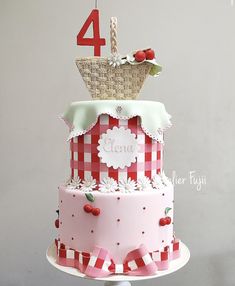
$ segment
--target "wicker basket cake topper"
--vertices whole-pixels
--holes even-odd
[[[112,17],[110,21],[110,31],[111,53],[111,58],[103,57],[93,57],[79,58],[76,60],[76,64],[83,79],[93,99],[133,99],[137,98],[140,91],[148,74],[151,73],[151,69],[153,65],[158,67],[157,74],[161,71],[161,67],[150,61],[146,61],[139,63],[135,62],[133,58],[123,57],[123,58],[118,54],[117,41],[117,18]]]

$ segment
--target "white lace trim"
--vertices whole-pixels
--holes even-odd
[[[164,143],[163,136],[163,132],[172,126],[171,122],[170,124],[169,124],[164,128],[158,128],[157,133],[155,135],[147,131],[147,129],[143,126],[142,121],[141,115],[135,114],[129,116],[125,116],[119,115],[109,112],[104,112],[106,113],[100,113],[96,118],[94,122],[87,128],[81,131],[76,131],[74,130],[74,126],[69,123],[69,121],[64,118],[64,116],[59,117],[67,124],[70,129],[70,134],[67,140],[68,141],[75,137],[83,135],[90,131],[97,123],[100,116],[103,115],[108,115],[112,117],[113,118],[120,120],[128,120],[130,119],[138,116],[140,119],[140,125],[145,134],[147,135],[154,140],[158,141],[160,143]]]

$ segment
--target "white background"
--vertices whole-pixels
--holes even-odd
[[[119,51],[125,54],[133,50],[150,46],[155,48],[158,61],[163,67],[163,72],[158,79],[149,78],[141,93],[140,99],[162,101],[173,118],[173,127],[166,133],[165,160],[165,171],[169,177],[174,169],[180,177],[188,178],[188,171],[196,170],[198,174],[207,178],[207,185],[199,192],[186,180],[185,184],[176,186],[176,207],[175,227],[176,233],[190,248],[192,256],[189,264],[182,270],[175,274],[145,283],[147,285],[215,285],[231,286],[235,284],[234,272],[235,264],[235,226],[234,205],[235,201],[234,178],[234,150],[235,36],[235,7],[231,6],[231,0],[161,0],[149,0],[143,1],[125,0],[109,1],[99,0],[102,36],[109,38],[109,16],[117,16],[119,23]],[[53,225],[56,217],[57,199],[57,186],[69,176],[69,154],[66,139],[69,131],[58,118],[71,101],[91,99],[73,61],[77,56],[92,55],[92,48],[76,47],[76,35],[93,7],[93,1],[29,0],[0,0],[0,151],[1,177],[0,200],[0,286],[83,285],[94,284],[96,282],[81,281],[61,273],[52,268],[45,259],[45,250],[57,234]],[[109,45],[103,51],[103,55],[109,55]],[[144,285],[141,281],[135,285]]]

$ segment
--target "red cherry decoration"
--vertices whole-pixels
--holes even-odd
[[[161,226],[165,226],[166,225],[166,221],[165,218],[161,218],[159,221],[159,225]]]
[[[139,62],[141,62],[145,60],[146,59],[146,55],[144,51],[137,51],[134,56],[136,61]]]
[[[153,60],[155,58],[155,54],[154,50],[150,49],[149,49],[145,51],[145,55],[147,60]]]
[[[87,213],[91,213],[93,209],[93,207],[91,205],[87,204],[85,205],[84,206],[84,211]]]
[[[167,225],[171,224],[171,216],[170,218],[169,216],[165,218],[165,219]]]
[[[100,209],[99,208],[95,208],[92,210],[92,214],[95,216],[99,216],[100,214]]]
[[[55,227],[58,228],[59,228],[59,219],[56,219],[55,222]]]

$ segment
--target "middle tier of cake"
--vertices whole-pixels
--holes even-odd
[[[145,134],[140,125],[140,117],[134,117],[128,120],[116,119],[106,114],[102,114],[93,128],[83,135],[72,138],[70,142],[71,160],[70,164],[71,168],[71,177],[74,178],[78,177],[83,180],[91,177],[95,179],[97,183],[108,177],[113,178],[117,181],[129,178],[133,180],[137,180],[145,176],[151,179],[157,174],[161,173],[163,165],[163,144],[158,142]],[[135,162],[130,165],[129,167],[119,168],[108,167],[106,163],[103,163],[101,159],[98,155],[98,151],[99,141],[104,133],[114,128],[115,127],[128,129],[135,135],[138,145],[138,149]],[[128,137],[125,142],[128,144]]]

